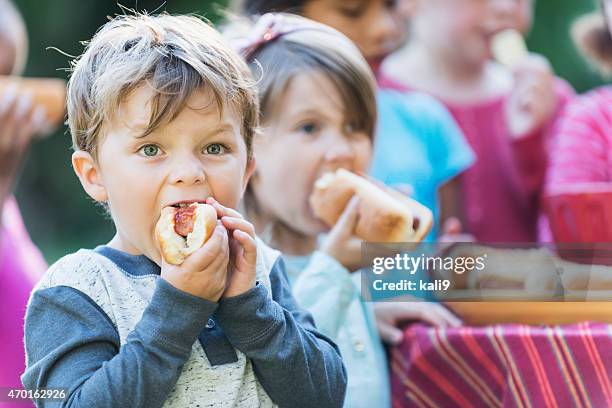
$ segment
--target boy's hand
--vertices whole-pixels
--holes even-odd
[[[222,297],[234,297],[242,294],[254,287],[256,279],[256,272],[257,250],[255,238],[255,233],[253,225],[242,217],[240,213],[230,208],[225,207],[212,198],[208,198],[206,202],[214,207],[222,223],[229,233],[229,244],[230,252],[229,275],[227,285]]]
[[[515,81],[513,90],[506,107],[506,118],[512,138],[518,139],[531,134],[544,126],[554,113],[557,105],[557,100],[554,83],[555,79],[551,66],[547,59],[537,54],[531,54],[514,68]]]
[[[401,302],[382,302],[374,303],[374,310],[376,317],[377,327],[382,340],[391,345],[398,345],[403,339],[403,332],[401,328],[404,324],[410,321],[418,320],[429,323],[434,326],[443,327],[456,327],[461,325],[461,320],[454,315],[440,304],[422,301],[405,301]]]
[[[321,251],[329,256],[334,258],[339,262],[347,269],[352,272],[363,267],[362,262],[361,245],[362,241],[354,235],[358,219],[359,197],[353,196],[336,223],[329,233],[321,247]]]
[[[161,276],[173,286],[180,290],[209,301],[216,302],[221,298],[226,286],[229,258],[229,251],[227,231],[220,221],[207,242],[199,249],[186,258],[181,265],[174,265],[166,263],[162,256]]]

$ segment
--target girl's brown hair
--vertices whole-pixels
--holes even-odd
[[[572,38],[581,52],[605,75],[612,75],[612,36],[610,32],[610,28],[606,22],[605,13],[605,6],[602,1],[600,11],[585,15],[578,19],[574,24],[572,28]]]
[[[332,82],[341,96],[348,120],[354,129],[364,132],[373,137],[377,114],[375,93],[376,87],[375,79],[368,64],[354,44],[346,37],[335,29],[296,15],[281,13],[273,15],[283,23],[277,24],[279,32],[268,31],[274,38],[252,38],[253,31],[262,30],[247,19],[238,19],[226,27],[224,34],[235,44],[241,44],[242,53],[258,84],[261,123],[265,123],[276,107],[277,102],[293,77],[301,73],[319,72],[327,76]],[[248,42],[255,43],[255,48]]]
[[[268,29],[258,26],[271,18],[270,14],[262,16],[255,25],[250,19],[236,19],[223,31],[242,51],[252,72],[258,81],[260,113],[260,123],[265,127],[270,117],[278,112],[283,93],[292,79],[299,74],[311,72],[322,73],[331,80],[342,99],[347,121],[354,130],[364,132],[373,140],[377,115],[376,100],[376,82],[368,64],[356,46],[344,35],[332,28],[296,15],[280,13],[272,16],[282,22]],[[259,213],[250,184],[244,196],[244,208],[252,215]]]

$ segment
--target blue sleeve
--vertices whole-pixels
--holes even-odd
[[[448,110],[440,103],[432,98],[427,97],[428,101],[424,100],[423,104],[427,111],[426,117],[429,122],[427,125],[430,130],[430,145],[431,157],[434,170],[434,176],[438,184],[441,185],[457,176],[471,166],[474,162],[476,158],[462,131]]]
[[[292,292],[298,304],[312,314],[319,330],[336,341],[340,326],[346,321],[347,311],[352,302],[359,294],[357,289],[351,278],[351,273],[335,259],[319,251],[315,251],[311,257],[309,262],[292,286]]]
[[[125,344],[121,345],[118,332],[109,318],[93,300],[83,293],[71,287],[61,286],[39,290],[34,293],[27,310],[25,328],[25,338],[27,365],[22,381],[26,389],[57,388],[67,388],[67,399],[62,407],[161,407],[174,386],[198,336],[217,305],[178,290],[162,279],[158,279],[156,288],[150,303],[144,311],[141,320],[127,337]],[[52,405],[43,399],[36,401],[38,407]]]
[[[270,273],[272,296],[270,297],[264,285],[258,283],[254,288],[238,296],[221,300],[218,309],[215,313],[216,319],[231,343],[252,360],[255,372],[262,386],[277,405],[291,407],[342,407],[346,391],[347,375],[337,346],[329,339],[316,330],[312,316],[298,307],[292,296],[282,259],[279,257]]]

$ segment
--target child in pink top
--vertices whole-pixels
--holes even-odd
[[[0,227],[0,308],[2,315],[0,322],[0,360],[2,364],[0,371],[0,387],[21,387],[20,375],[25,370],[25,355],[23,349],[23,320],[29,295],[34,285],[46,270],[47,266],[40,252],[31,241],[25,229],[15,200],[11,197],[5,202],[2,214],[2,223]]]
[[[559,126],[555,135],[547,177],[547,189],[553,189],[569,184],[587,182],[612,182],[612,87],[605,86],[578,97],[568,106],[561,118]],[[574,26],[573,37],[584,54],[604,73],[612,73],[612,34],[608,31],[612,24],[612,4],[604,2],[602,13],[595,13],[582,17]]]
[[[31,241],[26,231],[16,202],[11,193],[19,169],[33,137],[48,129],[45,119],[44,109],[34,106],[30,96],[17,93],[15,87],[0,94],[0,312],[0,388],[5,387],[16,388],[21,387],[20,376],[25,368],[25,355],[23,346],[24,318],[28,298],[34,285],[45,271],[47,267],[41,254]],[[20,72],[25,61],[27,43],[25,27],[21,18],[14,6],[7,0],[0,0],[0,75],[16,74]],[[24,407],[23,403],[7,403],[0,403],[4,407]]]
[[[539,55],[530,55],[511,69],[493,61],[490,49],[492,37],[500,31],[510,28],[527,31],[531,23],[531,2],[527,0],[508,2],[465,0],[414,0],[411,12],[411,39],[407,46],[384,62],[381,82],[384,86],[408,90],[422,90],[435,96],[444,103],[460,126],[477,157],[476,163],[460,176],[455,189],[457,200],[460,204],[463,227],[478,240],[484,242],[534,242],[537,238],[537,230],[540,194],[546,168],[549,134],[559,110],[573,94],[571,87],[561,80],[555,78],[547,61]]]
[[[561,119],[553,144],[547,178],[547,189],[553,190],[557,187],[573,183],[592,182],[612,182],[612,87],[606,86],[589,92],[576,98],[566,109]]]

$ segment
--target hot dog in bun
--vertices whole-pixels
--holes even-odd
[[[209,239],[216,225],[217,217],[216,210],[211,206],[207,204],[197,203],[183,204],[175,206],[170,206],[163,208],[160,219],[157,223],[155,233],[160,246],[162,255],[167,262],[174,265],[180,265],[184,260],[188,256],[201,247]]]
[[[355,235],[367,242],[420,242],[431,229],[433,217],[431,211],[419,203],[399,193],[395,194],[387,191],[374,183],[345,169],[340,169],[334,172],[326,173],[316,181],[313,192],[310,198],[310,203],[315,215],[331,227],[335,224],[353,195],[357,195],[360,199],[359,208],[359,217],[355,231]]]

